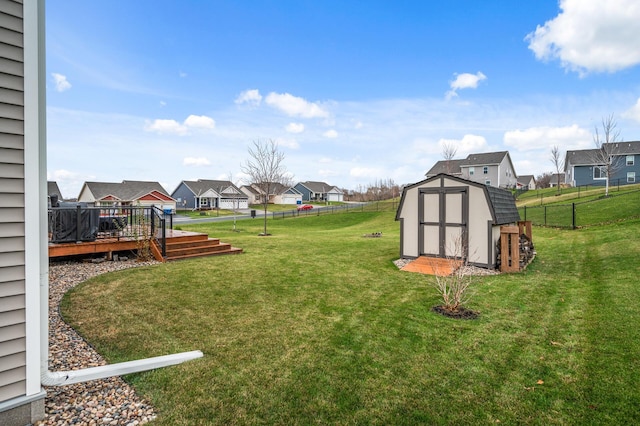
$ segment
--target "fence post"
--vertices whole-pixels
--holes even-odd
[[[547,226],[547,206],[544,206],[544,226]]]
[[[576,214],[575,203],[572,203],[572,229],[576,229]]]
[[[525,204],[524,209],[524,219],[526,222],[527,218],[527,207]]]

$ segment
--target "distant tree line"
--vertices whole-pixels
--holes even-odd
[[[364,185],[360,184],[354,189],[344,190],[344,201],[353,201],[366,202],[386,200],[399,197],[402,192],[403,186],[396,183],[391,179],[379,179],[370,184]]]

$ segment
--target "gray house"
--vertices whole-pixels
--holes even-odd
[[[534,175],[520,175],[517,179],[517,185],[518,189],[535,190],[536,188],[536,181]]]
[[[400,221],[400,257],[414,259],[421,256],[445,258],[459,256],[455,253],[461,253],[470,264],[491,269],[495,268],[497,259],[496,248],[501,225],[514,224],[520,220],[513,196],[510,191],[449,175],[443,173],[404,188],[395,220]]]
[[[604,185],[606,180],[606,168],[602,161],[603,151],[611,154],[614,164],[613,168],[615,172],[609,181],[609,185],[620,185],[640,183],[640,140],[632,142],[619,142],[606,144],[600,149],[572,150],[566,152],[565,161],[565,182],[572,186],[595,185]]]
[[[41,385],[41,321],[47,322],[46,311],[43,319],[40,303],[41,292],[40,277],[47,274],[46,204],[47,199],[45,127],[39,124],[44,123],[45,113],[44,84],[45,79],[44,32],[44,6],[42,1],[18,1],[0,0],[0,200],[0,270],[0,425],[28,424],[43,418],[45,393]]]
[[[302,201],[315,201],[342,202],[344,199],[343,191],[336,187],[323,182],[311,181],[297,183],[294,188],[302,194]]]
[[[201,210],[206,210],[219,208],[226,209],[248,209],[249,197],[231,182],[224,180],[205,180],[201,179],[197,181],[182,181],[172,193],[171,197],[176,200],[178,209]]]
[[[499,152],[469,154],[465,159],[459,160],[442,160],[436,163],[425,175],[428,178],[433,177],[441,173],[457,176],[476,182],[495,187],[502,188],[517,188],[517,175],[508,151],[501,151]]]

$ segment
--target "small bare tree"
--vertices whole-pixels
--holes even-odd
[[[468,256],[465,255],[465,236],[462,232],[458,237],[454,238],[448,248],[447,252],[450,253],[446,257],[447,263],[451,265],[451,269],[445,269],[438,263],[434,260],[432,267],[435,274],[433,285],[442,299],[443,304],[436,310],[446,315],[453,316],[464,309],[463,305],[469,301],[472,295],[471,287],[473,283],[473,277],[469,272]]]
[[[555,168],[556,172],[557,182],[557,193],[560,194],[561,190],[560,183],[561,179],[560,178],[560,171],[564,169],[564,161],[561,154],[560,150],[558,146],[553,146],[551,150],[551,154],[550,159]]]
[[[610,178],[621,169],[623,165],[619,158],[615,155],[616,143],[621,142],[620,133],[617,127],[617,123],[613,114],[602,119],[602,136],[595,125],[593,139],[596,148],[593,152],[592,161],[594,164],[594,177],[598,176],[605,179],[605,196],[609,195]]]
[[[453,170],[452,164],[451,164],[457,152],[457,147],[451,142],[444,142],[442,146],[442,155],[446,163],[446,173],[451,174]]]
[[[285,181],[289,177],[286,173],[283,163],[285,156],[278,148],[277,144],[274,140],[270,139],[266,141],[254,141],[253,146],[248,148],[249,158],[241,167],[242,172],[248,175],[256,186],[261,190],[262,202],[264,209],[264,231],[262,235],[269,235],[267,232],[267,212],[269,197],[276,184]]]

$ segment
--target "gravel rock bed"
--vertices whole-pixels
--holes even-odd
[[[463,268],[463,275],[476,276],[480,276],[495,275],[500,273],[499,271],[482,268],[477,267],[469,265],[465,265]],[[399,270],[413,261],[412,259],[401,258],[393,261],[393,262]]]
[[[36,423],[37,426],[46,425],[138,425],[146,423],[156,418],[156,413],[153,407],[137,395],[134,389],[119,377],[111,378],[69,385],[46,387],[47,395],[45,401],[45,419]],[[108,272],[153,264],[157,262],[138,262],[133,260],[96,263],[63,262],[49,264],[49,371],[74,370],[108,364],[105,360],[67,324],[62,319],[59,312],[59,304],[64,294],[71,288],[92,277]]]

